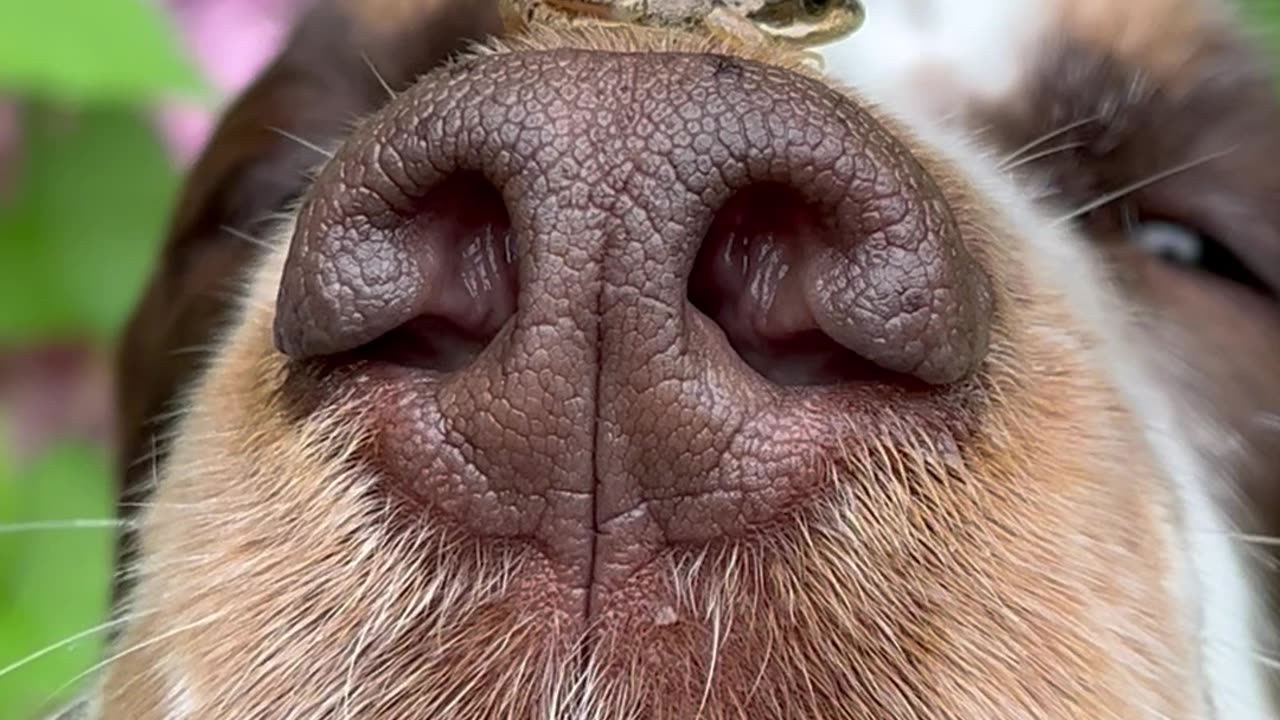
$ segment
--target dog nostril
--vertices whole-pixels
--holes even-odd
[[[717,213],[695,261],[688,288],[690,302],[719,325],[738,354],[761,375],[781,385],[813,385],[871,381],[909,386],[955,382],[969,374],[981,359],[987,339],[990,298],[982,273],[965,257],[938,258],[927,252],[912,252],[898,259],[876,249],[859,253],[857,246],[864,238],[831,236],[838,232],[800,192],[783,184],[764,182],[735,193]],[[900,229],[906,235],[934,236],[930,230],[909,227]],[[947,237],[942,249],[955,251],[959,237]]]
[[[715,217],[694,264],[688,290],[691,303],[719,325],[738,354],[759,374],[781,385],[811,385],[877,378],[885,373],[821,331],[806,301],[804,266],[821,241],[822,228],[818,212],[796,191],[782,184],[769,183],[750,186],[732,196]]]
[[[431,282],[425,283],[426,294],[420,299],[421,314],[364,346],[358,353],[368,358],[442,372],[452,372],[467,366],[490,342],[515,311],[517,289],[508,213],[499,191],[478,174],[462,173],[449,177],[427,194],[407,233],[410,245],[416,244],[424,254],[424,265],[430,265]]]
[[[331,242],[336,232],[328,231],[331,250],[326,253],[296,252],[297,265],[287,268],[280,295],[276,325],[277,346],[295,359],[341,354],[350,359],[370,359],[447,373],[463,368],[485,348],[515,312],[517,285],[509,215],[500,191],[478,173],[458,172],[443,178],[399,215],[391,227],[377,230],[342,228],[340,242]],[[329,229],[310,226],[300,221],[295,244],[315,240]]]

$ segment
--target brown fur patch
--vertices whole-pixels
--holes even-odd
[[[402,30],[406,24],[415,24],[446,11],[457,12],[458,8],[453,0],[341,0],[344,11],[364,30],[378,34],[391,34]]]
[[[1202,72],[1204,65],[1228,38],[1231,18],[1226,3],[1215,0],[1058,0],[1059,21],[1055,26],[1068,37],[1137,67],[1143,68],[1171,87],[1184,86]]]

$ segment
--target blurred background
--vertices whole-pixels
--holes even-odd
[[[101,658],[101,625],[105,618],[114,531],[110,385],[113,344],[146,278],[184,168],[200,150],[221,104],[246,84],[269,58],[302,0],[0,0],[0,720],[23,719],[67,693]],[[1280,0],[1242,0],[1261,39],[1280,51]]]
[[[285,31],[299,0],[0,0],[0,720],[25,720],[60,696],[101,658],[101,632],[86,632],[104,622],[114,533],[110,385],[113,345],[147,276],[184,168],[199,150],[222,103],[257,73]],[[84,636],[23,662],[51,645],[79,635]]]

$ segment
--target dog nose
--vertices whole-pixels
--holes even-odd
[[[540,57],[513,56],[478,64],[463,81],[440,75],[426,82],[371,128],[321,179],[302,215],[279,298],[276,344],[288,355],[301,358],[349,351],[396,332],[399,348],[427,367],[451,371],[475,356],[518,311],[571,318],[584,306],[631,304],[619,317],[662,306],[673,329],[686,314],[686,297],[723,327],[735,347],[764,375],[795,383],[839,379],[844,370],[867,363],[933,384],[956,382],[974,369],[985,351],[991,308],[986,278],[963,247],[955,222],[931,178],[892,135],[845,99],[781,71],[723,58],[685,58],[694,75],[646,83],[645,59],[568,51]],[[538,335],[557,346],[570,339]]]
[[[382,376],[397,389],[383,432],[384,471],[428,509],[475,534],[535,540],[579,591],[642,565],[648,548],[743,533],[770,520],[821,481],[821,470],[806,451],[826,441],[822,423],[849,412],[851,397],[893,397],[961,382],[975,372],[986,352],[992,310],[989,279],[969,252],[937,184],[902,143],[847,96],[789,70],[726,57],[691,54],[631,54],[562,49],[482,56],[436,71],[364,125],[320,174],[299,210],[278,296],[275,336],[278,348],[293,359],[397,369]]]

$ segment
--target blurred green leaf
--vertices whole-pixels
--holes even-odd
[[[1280,0],[1249,0],[1244,3],[1247,10],[1256,17],[1268,22],[1273,25],[1280,20]]]
[[[1246,32],[1263,45],[1263,49],[1269,53],[1269,57],[1274,61],[1280,58],[1280,0],[1246,0],[1243,4],[1243,9],[1246,22]],[[1280,77],[1277,77],[1275,85],[1280,88]]]
[[[0,458],[0,575],[5,581],[0,589],[0,668],[4,668],[40,650],[101,623],[108,604],[109,563],[115,531],[108,529],[23,529],[19,525],[73,519],[100,519],[112,516],[111,483],[104,451],[77,446],[65,446],[54,450],[27,468],[17,468]],[[103,635],[95,634],[55,650],[0,677],[0,720],[25,720],[46,706],[66,682],[92,665],[101,654]]]
[[[153,131],[137,113],[121,109],[91,109],[70,116],[41,107],[28,112],[24,124],[27,129],[16,196],[6,206],[0,205],[0,344],[28,342],[84,334],[106,339],[118,332],[147,276],[177,183],[176,173]]]
[[[202,90],[194,68],[180,50],[176,35],[158,3],[133,0],[5,0],[0,1],[0,90],[64,101],[93,102],[136,102],[170,94],[196,95]]]

